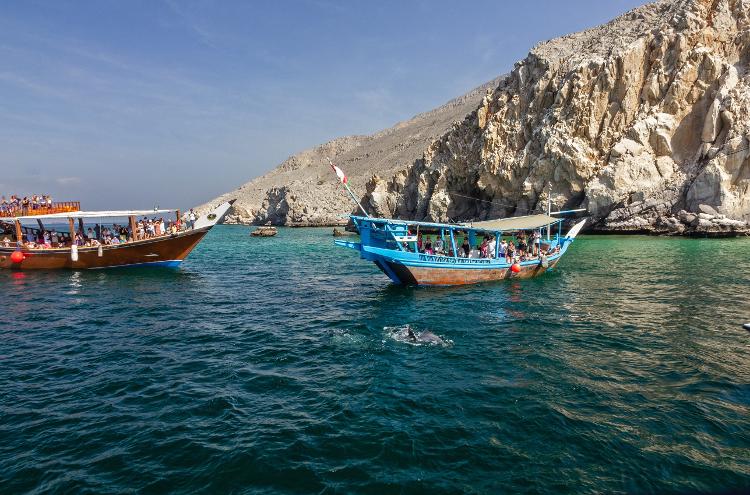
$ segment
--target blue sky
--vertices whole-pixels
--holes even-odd
[[[87,209],[122,208],[185,207],[201,203],[271,169],[292,154],[342,135],[372,133],[439,105],[507,71],[537,42],[597,25],[644,2],[634,0],[496,1],[275,1],[149,0],[43,1],[25,0],[0,3],[0,194],[50,193],[58,200],[81,200]]]

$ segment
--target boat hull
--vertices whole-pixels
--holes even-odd
[[[376,262],[377,266],[396,283],[407,285],[438,286],[465,285],[512,279],[526,279],[541,275],[552,269],[558,263],[559,257],[549,262],[546,267],[536,263],[529,265],[522,265],[519,272],[513,272],[510,266],[484,269],[446,268],[431,267],[409,266],[396,262],[381,260]]]
[[[211,228],[207,227],[172,235],[116,245],[102,246],[102,253],[99,257],[99,247],[79,247],[78,252],[78,260],[73,262],[70,248],[58,249],[25,249],[21,250],[25,258],[21,263],[14,263],[10,257],[16,249],[0,247],[0,269],[30,270],[77,269],[81,270],[136,266],[150,266],[177,267],[204,237]]]

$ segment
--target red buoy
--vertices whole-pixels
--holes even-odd
[[[517,273],[521,271],[521,267],[520,264],[516,263],[511,266],[511,270],[513,273]]]
[[[21,263],[25,258],[24,254],[20,251],[15,251],[11,254],[10,258],[13,263]]]

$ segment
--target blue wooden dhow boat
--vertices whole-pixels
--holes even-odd
[[[468,223],[453,224],[409,221],[370,217],[351,190],[345,173],[329,160],[330,166],[364,216],[349,215],[360,235],[360,242],[334,241],[336,245],[358,251],[361,258],[373,262],[396,284],[413,285],[461,285],[514,278],[528,278],[542,274],[554,268],[585,224],[585,220],[578,222],[563,237],[562,232],[562,220],[551,216],[549,202],[547,215],[542,214]],[[509,236],[512,242],[518,242],[518,249],[504,251],[500,241]],[[546,240],[542,239],[542,231],[546,227]],[[554,226],[558,232],[550,237]],[[565,213],[583,210],[570,210]]]
[[[375,263],[394,283],[408,285],[460,285],[514,278],[527,278],[540,275],[554,268],[585,224],[584,219],[572,227],[566,234],[562,235],[562,219],[541,214],[470,223],[448,224],[397,220],[354,215],[350,217],[360,234],[360,242],[336,240],[334,244],[359,251],[361,258]],[[518,239],[521,232],[529,232],[538,246],[528,246],[529,255],[510,258],[501,255],[500,239]],[[485,253],[483,258],[479,249],[473,249],[485,238],[495,239],[494,252]],[[465,239],[471,248],[467,254],[460,251]],[[442,249],[425,249],[429,242],[431,246],[442,245]],[[549,235],[551,229],[558,231],[554,236]],[[541,235],[546,228],[547,236]]]

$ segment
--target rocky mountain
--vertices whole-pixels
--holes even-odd
[[[604,25],[537,45],[509,74],[445,106],[373,136],[342,138],[292,157],[274,171],[227,195],[240,194],[239,220],[291,225],[336,224],[351,207],[321,158],[328,154],[351,175],[353,187],[365,191],[363,205],[378,216],[439,220],[486,219],[542,211],[549,197],[555,208],[587,208],[594,229],[602,231],[713,235],[747,232],[750,211],[750,0],[662,0],[633,10]]]

